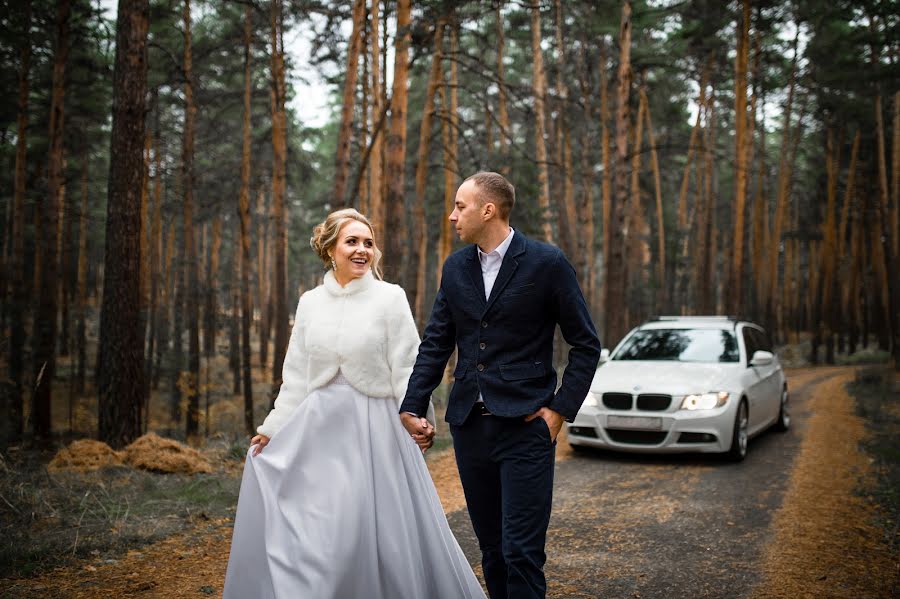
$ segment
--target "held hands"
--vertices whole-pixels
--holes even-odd
[[[400,413],[401,422],[423,453],[434,444],[435,428],[427,419],[408,412]]]
[[[550,432],[551,440],[555,442],[564,422],[564,417],[559,413],[547,407],[542,407],[536,412],[526,417],[524,421],[529,422],[539,417],[544,419]]]
[[[251,439],[251,447],[255,446],[252,456],[257,456],[269,442],[270,438],[264,435],[258,434]]]

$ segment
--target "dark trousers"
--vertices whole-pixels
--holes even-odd
[[[462,425],[451,427],[457,463],[470,517],[482,552],[483,574],[491,599],[522,599],[545,598],[546,584],[543,567],[546,560],[545,547],[546,533],[551,512],[555,449],[546,423],[540,417],[526,423],[523,418],[504,418],[481,414],[478,404]]]

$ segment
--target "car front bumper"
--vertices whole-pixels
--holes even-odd
[[[582,408],[572,424],[567,424],[568,441],[571,445],[595,447],[620,451],[644,453],[683,453],[687,452],[718,453],[729,451],[734,425],[734,408],[730,402],[724,406],[711,410],[665,412],[623,411],[610,411],[594,408]]]

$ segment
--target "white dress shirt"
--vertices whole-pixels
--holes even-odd
[[[485,300],[489,298],[501,266],[503,260],[507,252],[515,231],[511,228],[509,234],[499,246],[489,253],[484,253],[480,247],[476,246],[479,259],[481,264],[485,293]]]
[[[510,228],[509,234],[499,246],[489,253],[485,253],[477,246],[477,252],[481,266],[485,292],[485,300],[489,298],[503,261],[509,247],[514,234],[514,229]],[[477,402],[483,403],[483,398],[480,393]]]

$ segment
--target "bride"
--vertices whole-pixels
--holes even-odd
[[[301,296],[284,364],[282,387],[273,408],[252,440],[244,468],[223,597],[227,599],[266,598],[317,599],[482,598],[486,597],[450,529],[422,454],[432,443],[434,418],[422,419],[422,432],[412,437],[401,424],[398,411],[416,356],[419,338],[403,289],[380,280],[380,256],[369,220],[351,208],[331,213],[314,231],[311,246],[329,269],[321,285]]]

